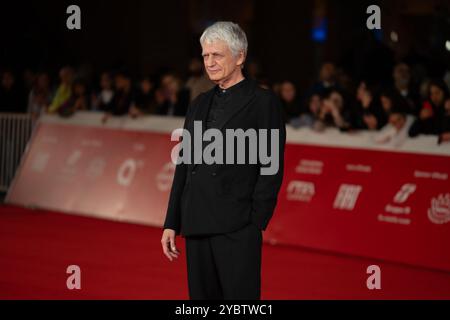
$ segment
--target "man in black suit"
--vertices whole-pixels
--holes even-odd
[[[195,136],[204,131],[215,130],[225,136],[231,130],[241,137],[243,132],[249,133],[244,139],[244,150],[231,144],[234,138],[226,139],[224,143],[211,139],[224,149],[223,154],[216,149],[209,154],[221,159],[213,163],[193,160],[199,155],[197,146],[182,148],[179,159],[187,155],[191,163],[177,162],[161,241],[164,253],[171,262],[181,254],[175,243],[176,234],[185,237],[189,293],[191,299],[260,299],[262,232],[266,229],[275,209],[278,193],[282,182],[285,139],[285,129],[280,102],[272,92],[261,88],[252,80],[243,78],[242,70],[247,52],[247,37],[238,25],[230,22],[219,22],[206,29],[200,39],[205,68],[211,80],[217,84],[214,88],[198,96],[189,106],[183,128],[192,138],[190,143],[198,141]],[[257,146],[259,158],[256,162],[251,154]],[[202,139],[202,149],[206,151],[208,144]],[[267,132],[256,137],[250,133]],[[270,153],[271,160],[261,156]],[[237,160],[243,154],[246,161]]]

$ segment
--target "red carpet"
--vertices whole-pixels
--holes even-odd
[[[37,210],[31,210],[3,205],[0,209],[0,299],[188,299],[187,290],[184,249],[184,241],[180,237],[178,244],[182,251],[182,257],[175,262],[170,262],[162,255],[160,242],[161,230],[157,228],[121,223]],[[263,250],[263,270],[262,299],[450,299],[450,273],[422,269],[372,260],[345,256],[298,248],[275,246],[265,244]],[[81,266],[81,290],[70,291],[66,287],[66,267],[73,264]],[[366,267],[374,263],[381,267],[381,290],[368,290],[366,286]]]

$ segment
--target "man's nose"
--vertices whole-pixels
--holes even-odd
[[[207,67],[211,67],[214,66],[215,62],[214,58],[211,55],[207,57],[205,62],[205,66]]]

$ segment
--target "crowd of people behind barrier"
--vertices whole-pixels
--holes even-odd
[[[252,72],[253,68],[248,68],[247,75],[259,82],[260,86],[275,92],[280,98],[286,122],[294,128],[308,127],[319,132],[329,127],[335,127],[342,131],[352,131],[365,130],[378,131],[377,143],[401,143],[405,138],[425,134],[438,135],[438,143],[450,143],[450,106],[449,81],[450,72],[443,78],[432,79],[428,78],[413,79],[410,66],[405,63],[397,63],[392,71],[392,78],[388,85],[364,80],[355,83],[340,69],[330,62],[325,62],[320,68],[316,82],[301,94],[293,82],[288,80],[272,83]],[[83,74],[83,70],[65,66],[60,69],[58,82],[53,86],[56,79],[51,79],[48,72],[33,72],[27,69],[22,78],[9,69],[1,69],[0,112],[27,112],[38,118],[43,113],[56,114],[67,118],[79,110],[86,110],[105,113],[101,121],[107,121],[110,116],[129,116],[133,118],[151,114],[184,117],[190,102],[201,93],[208,90],[214,86],[203,72],[202,62],[197,59],[192,59],[189,66],[189,77],[184,81],[177,74],[168,72],[156,77],[148,75],[135,79],[123,70],[101,72],[93,84]]]

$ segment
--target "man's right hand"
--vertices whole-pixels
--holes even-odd
[[[162,246],[164,254],[165,254],[170,261],[173,261],[173,258],[177,258],[180,253],[180,252],[176,247],[175,240],[176,234],[175,230],[169,229],[164,229],[161,241]]]

